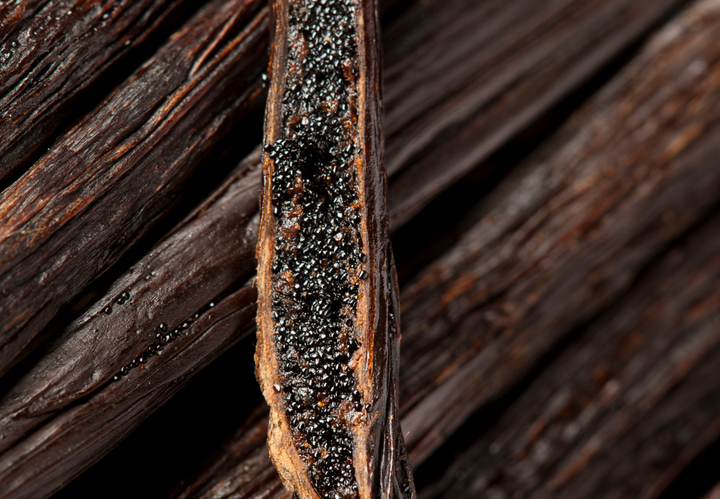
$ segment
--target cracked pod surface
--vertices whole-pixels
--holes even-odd
[[[385,204],[386,183],[380,123],[379,48],[375,2],[342,0],[275,2],[275,29],[271,58],[271,83],[266,112],[262,218],[258,248],[258,342],[256,356],[256,374],[271,409],[268,442],[271,457],[286,487],[302,498],[336,498],[415,497],[414,487],[397,416],[397,391],[399,324],[397,290]]]

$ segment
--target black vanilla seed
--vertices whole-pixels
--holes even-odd
[[[268,451],[286,488],[300,499],[416,499],[397,414],[397,384],[400,333],[395,319],[398,308],[398,293],[385,204],[386,176],[383,160],[380,103],[379,35],[375,0],[274,0],[275,25],[265,126],[262,211],[258,242],[258,290],[256,375],[271,409],[268,436]]]
[[[118,381],[130,373],[132,369],[139,366],[145,369],[144,365],[149,359],[160,352],[171,342],[179,337],[183,331],[190,329],[191,325],[199,318],[201,314],[206,312],[216,304],[210,303],[201,311],[188,318],[182,323],[171,331],[166,323],[161,323],[154,328],[155,336],[155,342],[150,345],[139,355],[128,364],[122,368],[118,374],[113,377],[113,381]],[[130,296],[129,292],[125,292],[120,296],[127,300]]]
[[[357,272],[362,256],[360,225],[358,174],[354,159],[358,153],[356,104],[357,48],[353,33],[355,4],[346,0],[327,0],[320,2],[304,0],[289,5],[289,44],[285,87],[282,100],[283,137],[267,148],[275,162],[272,184],[272,203],[278,237],[273,268],[273,314],[279,318],[274,327],[280,365],[282,386],[290,389],[283,397],[298,452],[308,467],[312,484],[321,498],[357,498],[358,487],[353,467],[353,441],[341,408],[344,400],[359,397],[355,379],[348,367],[353,346],[358,343],[354,326],[358,294]],[[360,279],[368,274],[359,271]]]

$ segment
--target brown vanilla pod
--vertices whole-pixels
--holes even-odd
[[[271,83],[266,110],[262,216],[258,246],[258,341],[256,355],[256,374],[271,410],[268,437],[270,455],[286,488],[302,499],[331,498],[415,498],[414,486],[397,415],[399,336],[398,295],[385,205],[386,185],[380,116],[379,35],[375,1],[371,0],[279,0],[274,3],[275,30],[270,63]]]
[[[192,190],[192,179],[202,175],[200,166],[233,127],[259,107],[263,91],[259,82],[267,39],[268,15],[262,0],[212,0],[195,14],[153,56],[101,103],[60,136],[19,179],[0,193],[0,372],[8,368],[59,312],[142,238],[150,233],[184,195]]]

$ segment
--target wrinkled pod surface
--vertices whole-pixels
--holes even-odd
[[[262,219],[258,248],[258,283],[259,299],[256,373],[271,410],[268,440],[269,452],[285,486],[300,498],[414,498],[415,492],[397,415],[397,395],[399,324],[397,290],[385,205],[386,184],[380,114],[379,40],[375,1],[364,0],[281,0],[274,3],[275,26],[270,66],[271,82],[266,112]]]

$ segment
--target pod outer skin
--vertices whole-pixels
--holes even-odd
[[[386,205],[387,180],[385,171],[381,117],[380,41],[376,4],[374,0],[359,0],[357,4],[356,27],[359,65],[358,92],[358,130],[360,137],[361,151],[357,160],[363,251],[367,257],[368,278],[361,282],[357,305],[356,332],[362,343],[360,361],[353,372],[364,402],[373,407],[361,424],[353,426],[353,463],[360,499],[416,497],[410,464],[406,454],[398,414],[398,369],[400,330],[398,291],[389,233]],[[307,468],[294,446],[291,430],[284,409],[282,396],[274,387],[278,382],[278,360],[273,339],[272,300],[272,268],[275,240],[275,218],[272,212],[272,186],[273,160],[265,152],[263,163],[262,217],[257,250],[258,266],[258,292],[256,376],[270,408],[268,443],[269,453],[285,487],[302,499],[321,499],[307,476]],[[288,1],[282,0],[273,3],[274,24],[269,73],[271,80],[265,118],[265,144],[273,144],[283,133],[281,96],[284,88],[284,71],[287,59]]]

